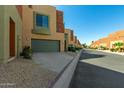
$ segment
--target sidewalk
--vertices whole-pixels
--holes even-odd
[[[77,53],[66,53],[62,52],[64,53],[40,53],[33,55],[33,56],[32,60],[28,60],[20,58],[18,59],[16,59],[6,64],[0,64],[0,87],[7,88],[5,87],[9,87],[27,88],[42,88],[47,87],[52,83],[50,82],[54,81],[63,68],[71,61],[76,54]]]
[[[111,50],[96,50],[99,51],[109,53],[113,54],[122,55],[123,57],[124,53],[123,51],[123,53],[113,52],[109,51]]]
[[[40,65],[46,69],[48,69],[54,72],[59,73],[60,73],[63,68],[72,60],[76,53],[75,54],[70,52],[64,53],[66,52],[62,52],[60,53],[56,52],[54,53],[37,53],[33,54],[33,58],[32,58],[34,62]]]

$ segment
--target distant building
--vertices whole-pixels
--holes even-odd
[[[95,48],[98,47],[103,46],[110,49],[111,48],[113,48],[113,44],[117,42],[124,42],[124,30],[119,31],[115,32],[114,32],[110,34],[106,37],[105,37],[93,42],[91,45],[91,47]]]

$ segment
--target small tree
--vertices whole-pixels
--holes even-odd
[[[87,44],[85,43],[81,45],[85,48],[87,48]]]
[[[124,43],[122,42],[118,42],[113,44],[114,45],[116,49],[118,49],[119,52],[121,52],[121,49],[124,48]]]

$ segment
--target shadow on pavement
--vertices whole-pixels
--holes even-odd
[[[111,70],[100,67],[86,63],[82,62],[79,62],[76,69],[70,85],[70,88],[124,88],[124,74],[122,73],[121,73]]]
[[[82,51],[80,58],[80,60],[85,59],[98,58],[106,56],[104,55],[98,54],[94,54],[88,53],[84,51]]]

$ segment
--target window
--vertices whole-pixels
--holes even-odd
[[[36,15],[36,26],[43,27],[49,28],[47,27],[49,27],[48,22],[48,16],[37,14]]]

